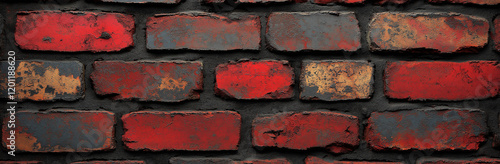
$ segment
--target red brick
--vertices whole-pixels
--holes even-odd
[[[433,3],[448,3],[463,4],[467,4],[484,5],[496,5],[500,4],[500,0],[427,0],[428,2]]]
[[[84,161],[82,162],[74,162],[70,164],[145,164],[145,162],[141,161]]]
[[[252,144],[257,147],[273,147],[300,150],[305,150],[313,148],[324,148],[333,153],[345,153],[351,151],[359,145],[359,119],[355,116],[332,112],[328,112],[312,111],[314,112],[286,113],[281,113],[273,115],[268,115],[255,118],[252,124]]]
[[[234,161],[228,158],[187,158],[175,157],[170,159],[170,164],[290,164],[290,162],[284,158],[273,159],[265,160],[258,160],[260,159],[255,160],[239,161]]]
[[[329,60],[317,61],[309,60],[305,60],[302,64],[300,89],[301,87],[300,99],[305,100],[314,100],[335,101],[342,100],[365,99],[369,99],[373,91],[373,81],[374,65],[367,61]]]
[[[43,164],[43,162],[37,161],[0,161],[0,163],[5,164]]]
[[[471,159],[455,159],[435,158],[420,158],[418,161],[417,159],[417,164],[496,164],[500,163],[500,159],[483,157],[479,157],[481,158]]]
[[[454,101],[470,99],[481,99],[490,97],[494,97],[500,93],[500,64],[496,61],[480,61],[458,62],[411,62],[402,61],[398,62],[388,62],[384,73],[385,91],[385,95],[391,98],[398,99],[421,100],[439,100]]]
[[[496,16],[494,20],[493,21],[494,27],[494,31],[492,35],[492,39],[494,43],[494,49],[499,52],[500,52],[500,16]]]
[[[409,51],[441,53],[468,52],[477,52],[487,44],[488,40],[489,23],[486,19],[479,17],[454,13],[410,13],[388,12],[382,12],[374,15],[369,25],[370,26],[368,42],[370,43],[370,50],[375,51]]]
[[[218,65],[215,71],[216,75],[215,93],[220,96],[223,97],[239,99],[288,99],[293,96],[293,89],[294,77],[293,68],[289,65],[287,61],[265,60],[259,61],[244,61],[232,62]]]
[[[59,100],[72,101],[83,98],[85,89],[84,80],[84,68],[83,64],[77,61],[16,61],[15,68],[16,77],[15,96],[16,101],[32,100],[33,101],[52,101]],[[0,86],[1,98],[8,98],[8,77],[9,63],[6,61],[0,63],[0,83],[5,84]]]
[[[200,50],[251,50],[258,50],[260,46],[260,20],[258,16],[242,16],[238,18],[229,18],[214,14],[202,12],[183,12],[185,13],[162,14],[158,14],[152,17],[147,20],[147,48],[150,50],[179,50],[183,49]]]
[[[405,164],[402,162],[383,162],[365,161],[327,161],[323,159],[316,157],[312,156],[308,156],[305,160],[305,164]]]
[[[211,111],[203,112],[199,111],[187,112],[183,111],[175,112],[147,111],[140,111],[127,114],[122,117],[124,132],[122,139],[127,149],[136,151],[141,150],[157,151],[166,150],[208,151],[237,150],[240,134],[241,117],[238,113],[230,111]]]
[[[201,98],[199,92],[203,91],[203,82],[202,63],[198,61],[129,61],[97,61],[93,63],[94,70],[90,77],[93,82],[95,90],[98,95],[113,95],[112,99],[119,100],[123,100],[136,99],[142,101],[180,102],[180,101],[197,99]]]
[[[43,112],[31,111],[19,111],[15,113],[15,128],[9,128],[9,115],[3,118],[3,132],[10,132],[10,130],[15,130],[15,150],[25,152],[86,152],[110,150],[115,148],[114,126],[115,122],[113,113],[105,111],[83,111],[67,109],[51,110]],[[7,138],[11,137],[9,133],[2,133],[3,146],[9,148],[12,142]]]
[[[181,0],[97,0],[95,1],[105,2],[122,3],[142,3],[140,4],[149,3],[154,3],[171,4],[177,4],[181,2]]]
[[[336,3],[341,4],[362,4],[366,1],[364,0],[311,0],[312,3],[323,5]]]
[[[422,150],[435,150],[439,151],[456,150],[478,150],[480,144],[486,140],[485,136],[487,135],[488,131],[486,120],[487,120],[485,112],[475,109],[456,109],[445,107],[436,107],[432,108],[410,110],[383,112],[373,112],[367,122],[367,126],[365,130],[365,139],[373,150],[409,150],[413,149]]]
[[[275,12],[270,14],[268,18],[266,40],[271,49],[281,51],[294,51],[315,50],[326,51],[333,50],[356,51],[361,47],[360,38],[360,29],[354,12],[318,11],[320,12]]]
[[[15,40],[21,49],[30,50],[51,51],[74,52],[84,51],[103,52],[119,51],[125,48],[133,46],[133,35],[135,31],[134,19],[132,15],[128,15],[116,13],[71,11],[67,12],[57,11],[22,11],[17,14],[17,20],[15,36]]]

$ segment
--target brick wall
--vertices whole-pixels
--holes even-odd
[[[11,116],[6,106],[3,113],[1,163],[97,164],[122,163],[169,163],[176,164],[195,163],[212,164],[227,163],[362,164],[500,163],[500,98],[500,0],[237,0],[64,0],[5,0],[0,3],[1,52],[0,96],[4,105],[7,97],[8,50],[16,52],[16,111],[15,158],[7,154],[11,143],[8,124]]]

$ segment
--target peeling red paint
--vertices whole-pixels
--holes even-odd
[[[359,119],[355,116],[332,112],[324,112],[316,111],[314,112],[288,113],[282,113],[274,115],[257,117],[252,124],[252,144],[257,147],[274,147],[301,150],[305,150],[313,148],[324,148],[329,151],[335,153],[344,153],[349,152],[356,148],[359,144]]]
[[[371,113],[370,117],[367,121],[367,126],[365,130],[365,139],[368,143],[369,147],[374,150],[410,150],[414,149],[421,150],[435,150],[439,151],[450,150],[478,150],[480,144],[486,140],[486,136],[488,132],[488,127],[486,123],[486,116],[485,112],[475,109],[456,109],[444,107],[437,107],[433,108],[400,111],[378,112]]]
[[[375,51],[420,51],[436,53],[477,52],[485,46],[488,42],[489,23],[486,19],[479,17],[455,13],[411,13],[389,12],[382,12],[374,15],[369,25],[370,29],[368,35],[369,36],[370,50]]]
[[[199,111],[186,112],[182,111],[176,112],[146,111],[128,113],[122,117],[124,132],[122,139],[126,148],[130,150],[138,151],[143,150],[151,151],[174,150],[201,151],[237,150],[240,136],[241,117],[238,113],[230,111],[209,111],[205,112]]]
[[[308,156],[305,160],[305,164],[405,164],[402,162],[384,162],[366,161],[327,161],[321,158],[320,158],[313,156]]]
[[[112,99],[119,100],[125,100],[136,99],[141,101],[181,102],[179,101],[198,99],[200,98],[200,93],[203,89],[203,83],[202,62],[198,61],[131,61],[127,62],[123,61],[97,61],[93,63],[94,71],[90,76],[93,82],[95,91],[99,95],[113,95]]]
[[[145,164],[145,162],[141,161],[85,161],[81,162],[73,162],[70,164]]]
[[[417,164],[496,164],[500,163],[500,159],[494,158],[482,157],[474,159],[456,159],[436,158],[430,158],[426,157],[428,158],[421,158],[417,160]]]
[[[289,65],[287,61],[265,60],[259,61],[244,61],[232,62],[218,65],[215,71],[216,77],[215,91],[218,96],[240,99],[287,99],[293,97],[293,89],[294,77],[293,68]]]
[[[132,15],[121,14],[117,13],[91,12],[69,11],[70,12],[54,11],[22,11],[17,13],[17,19],[15,36],[15,40],[21,49],[29,50],[48,51],[77,52],[81,51],[104,52],[119,51],[123,49],[134,45],[133,39],[133,35],[135,31],[134,19]]]
[[[158,14],[153,17],[148,18],[147,23],[146,35],[147,43],[147,48],[151,50],[179,50],[183,49],[198,50],[225,51],[228,50],[258,50],[260,47],[260,17],[251,15],[239,17],[238,19],[229,18],[214,14],[202,12],[182,12],[184,13],[164,14]]]
[[[384,89],[386,97],[397,99],[422,100],[446,100],[453,101],[471,99],[482,99],[497,96],[500,92],[500,64],[496,61],[473,61],[457,63],[458,62],[442,62],[438,61],[428,62],[411,62],[402,61],[398,62],[388,62],[385,69],[384,78],[385,87]]]

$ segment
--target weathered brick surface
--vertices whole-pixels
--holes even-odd
[[[60,100],[71,101],[83,98],[85,89],[84,80],[84,69],[83,64],[77,61],[16,61],[15,68],[16,78],[15,95],[16,101],[30,100],[37,101],[51,101]],[[9,96],[8,92],[12,91],[7,89],[9,65],[8,61],[0,62],[0,83],[5,84],[0,86],[1,98],[8,98]]]
[[[147,48],[151,50],[179,50],[183,49],[200,50],[218,50],[222,51],[229,50],[258,50],[260,46],[260,20],[258,16],[249,15],[247,16],[242,16],[237,19],[228,18],[220,15],[202,12],[183,12],[185,13],[162,14],[158,14],[153,17],[148,18],[147,23],[146,37],[147,41]]]
[[[133,35],[135,31],[134,19],[132,15],[116,13],[71,11],[67,12],[57,11],[22,11],[17,14],[17,19],[15,36],[15,40],[19,47],[27,50],[50,51],[75,52],[82,51],[102,52],[119,51],[123,49],[134,45],[133,39]]]
[[[143,161],[84,161],[82,162],[74,162],[70,164],[145,164],[145,162]]]
[[[240,134],[241,117],[238,113],[230,111],[210,111],[206,112],[200,111],[184,112],[139,111],[126,114],[122,117],[124,132],[122,139],[126,148],[133,151],[146,150],[152,151],[171,150],[204,151],[237,150]]]
[[[370,27],[368,37],[371,51],[419,51],[423,50],[429,52],[451,53],[456,52],[476,52],[487,44],[488,40],[489,23],[486,19],[474,16],[455,13],[412,13],[390,12],[382,12],[374,15],[369,25]]]
[[[57,110],[50,110],[45,112],[25,111],[18,111],[15,116],[16,120],[14,129],[9,128],[9,115],[5,116],[3,120],[3,132],[10,132],[10,130],[15,130],[15,147],[16,151],[31,152],[86,152],[110,150],[115,148],[114,126],[115,122],[113,113],[105,111],[83,111],[67,109],[61,109]],[[11,137],[9,133],[2,133],[3,147],[10,148],[7,146],[12,144],[8,138]]]
[[[500,163],[500,159],[483,157],[479,157],[481,158],[471,159],[455,159],[435,158],[421,158],[417,160],[417,164],[496,164]]]
[[[199,61],[130,61],[97,61],[93,63],[94,71],[90,76],[93,82],[96,93],[100,95],[115,95],[111,98],[118,100],[125,100],[136,99],[142,101],[180,102],[185,100],[200,99],[199,92],[203,90],[203,80],[202,63]]]
[[[97,0],[95,1],[106,2],[123,3],[154,3],[171,4],[177,4],[181,2],[181,0]]]
[[[267,60],[253,61],[248,61],[244,60],[244,61],[231,62],[218,65],[215,70],[216,78],[215,91],[217,95],[224,97],[239,99],[287,99],[293,97],[293,91],[294,77],[293,68],[288,63],[288,61]]]
[[[413,149],[424,150],[435,150],[439,151],[448,150],[477,150],[482,142],[486,141],[486,135],[488,132],[487,120],[485,112],[475,109],[456,109],[444,107],[430,108],[400,111],[380,112],[372,112],[367,122],[367,126],[365,130],[365,139],[368,143],[369,147],[374,150],[409,150]]]
[[[498,51],[499,53],[500,51],[500,14],[498,17],[497,15],[493,21],[494,28],[492,36],[494,46],[494,50]]]
[[[287,159],[283,158],[273,159],[263,160],[259,159],[253,160],[239,161],[235,161],[228,158],[189,158],[175,157],[170,159],[170,164],[290,164],[290,163]]]
[[[254,119],[252,125],[252,144],[257,147],[274,147],[301,150],[305,150],[313,148],[324,148],[333,153],[345,153],[351,151],[359,145],[359,119],[355,116],[332,112],[312,111],[314,112],[288,113],[283,113],[266,116],[261,116]]]
[[[374,65],[366,61],[351,61],[347,60],[327,61],[328,60],[322,61],[304,60],[302,66],[300,84],[301,91],[300,95],[300,99],[305,100],[314,100],[335,101],[342,100],[365,99],[369,99],[373,91],[373,81]]]
[[[405,164],[402,162],[383,162],[365,161],[327,161],[321,158],[320,158],[313,156],[308,156],[305,160],[305,164]]]
[[[500,4],[500,0],[427,0],[428,2],[433,3],[449,3],[466,4],[485,5],[496,5]]]
[[[319,11],[317,12],[275,12],[270,14],[268,18],[266,37],[267,42],[271,49],[282,51],[291,51],[318,50],[323,51],[332,50],[355,51],[361,47],[360,38],[360,29],[355,14],[352,12]]]
[[[364,0],[311,0],[312,3],[323,5],[335,3],[342,4],[362,4],[366,1]]]
[[[453,101],[469,99],[480,99],[497,96],[500,92],[500,66],[497,61],[480,61],[458,62],[442,62],[438,61],[428,62],[411,62],[401,61],[399,62],[389,62],[387,63],[384,75],[385,89],[384,89],[386,97],[397,99],[422,100],[444,100]]]

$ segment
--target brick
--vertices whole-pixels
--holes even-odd
[[[498,17],[497,15],[493,21],[494,26],[494,30],[493,34],[492,39],[494,43],[494,50],[497,50],[495,51],[500,52],[500,14]]]
[[[114,126],[115,122],[113,113],[105,111],[83,111],[67,109],[60,109],[58,110],[51,110],[43,112],[31,111],[18,111],[15,115],[15,128],[9,128],[9,115],[5,116],[3,120],[3,131],[8,132],[15,129],[15,150],[25,152],[87,152],[111,150],[115,148]],[[3,146],[10,149],[11,142],[8,138],[13,137],[6,133],[2,133]]]
[[[365,161],[327,161],[321,158],[316,157],[312,156],[308,156],[305,160],[305,164],[405,164],[402,162],[383,162]]]
[[[272,159],[266,160],[262,160],[256,159],[258,160],[238,161],[234,161],[228,158],[189,158],[175,157],[170,159],[170,164],[290,164],[290,162],[284,158]]]
[[[470,99],[481,99],[490,97],[494,97],[500,93],[500,66],[498,61],[480,61],[458,62],[411,62],[401,61],[399,62],[388,62],[384,73],[385,95],[390,98],[397,99],[420,100],[437,100],[454,101]]]
[[[70,11],[66,12],[58,11],[22,11],[17,13],[17,20],[15,36],[15,40],[21,49],[29,50],[48,51],[75,52],[87,51],[96,52],[106,52],[119,51],[134,45],[133,38],[135,31],[134,19],[132,15],[116,13]]]
[[[84,80],[84,69],[83,64],[77,61],[21,61],[17,60],[15,65],[16,71],[15,80],[16,84],[15,89],[15,97],[16,101],[32,100],[33,101],[52,101],[59,100],[72,101],[83,98],[85,89]],[[6,60],[0,63],[1,68],[0,73],[0,83],[5,84],[5,85],[0,86],[1,96],[3,98],[8,98],[9,96],[8,92],[13,90],[7,89],[8,79],[8,70],[10,65]]]
[[[260,20],[258,16],[249,15],[236,18],[230,18],[219,15],[202,12],[182,12],[184,13],[162,14],[158,14],[153,17],[148,18],[147,23],[147,48],[150,50],[180,50],[184,49],[197,50],[226,51],[227,50],[258,50],[260,46]]]
[[[288,61],[267,60],[253,61],[243,61],[231,62],[218,65],[215,70],[216,76],[215,91],[216,95],[227,98],[243,99],[247,100],[256,99],[288,99],[293,97],[293,89],[294,77],[293,68],[288,63]]]
[[[122,3],[134,3],[139,4],[150,3],[154,3],[171,4],[177,4],[181,2],[181,0],[98,0],[96,1],[105,2]]]
[[[496,5],[500,4],[500,0],[426,0],[430,3],[447,3],[462,4],[466,4],[483,5]]]
[[[496,164],[500,163],[500,159],[483,157],[472,159],[454,159],[436,158],[432,158],[424,157],[426,158],[421,158],[417,160],[417,164]]]
[[[313,148],[323,148],[334,153],[343,153],[350,152],[359,145],[359,119],[355,116],[332,112],[312,111],[314,112],[303,112],[297,113],[293,112],[281,113],[273,115],[267,115],[258,117],[253,120],[252,127],[252,145],[258,147],[269,147],[284,148],[298,150],[305,150]]]
[[[464,150],[469,151],[474,150],[478,150],[480,144],[486,140],[485,136],[488,132],[486,113],[480,110],[474,109],[457,109],[445,107],[430,108],[410,110],[383,112],[372,112],[367,122],[367,126],[365,130],[365,139],[368,143],[369,147],[374,150],[409,150],[413,149],[422,150],[451,151],[449,150]]]
[[[0,163],[5,164],[43,164],[43,162],[37,161],[0,161]]]
[[[268,20],[266,38],[268,45],[271,49],[281,51],[289,51],[293,52],[297,51],[312,50],[327,51],[331,50],[356,51],[361,47],[360,38],[360,29],[354,12],[317,11],[319,12],[274,12],[269,15]]]
[[[202,62],[198,61],[109,61],[96,61],[93,65],[94,71],[90,76],[93,82],[95,91],[99,95],[112,95],[112,99],[117,100],[126,100],[135,99],[141,101],[179,102],[186,100],[200,99],[200,93],[203,89],[203,81]]]
[[[487,44],[488,40],[489,23],[486,19],[479,17],[455,13],[444,13],[440,12],[434,13],[429,12],[425,13],[410,13],[388,12],[376,13],[369,24],[370,29],[368,41],[371,51],[398,51],[421,52],[443,53],[468,52],[477,52]]]
[[[316,61],[312,60],[304,60],[302,66],[300,84],[301,91],[300,95],[300,99],[305,100],[316,100],[333,101],[344,100],[365,99],[369,99],[373,91],[373,81],[374,65],[367,61],[331,60]]]
[[[146,150],[151,151],[174,150],[197,151],[210,151],[237,150],[240,134],[241,117],[238,113],[231,111],[196,111],[188,112],[184,111],[174,112],[148,111],[141,111],[127,114],[122,117],[124,132],[122,139],[127,149],[135,151]]]
[[[145,162],[141,161],[85,161],[81,162],[73,162],[70,164],[145,164]]]
[[[336,3],[339,4],[362,4],[366,1],[364,0],[311,0],[312,3],[323,5],[332,4]]]

